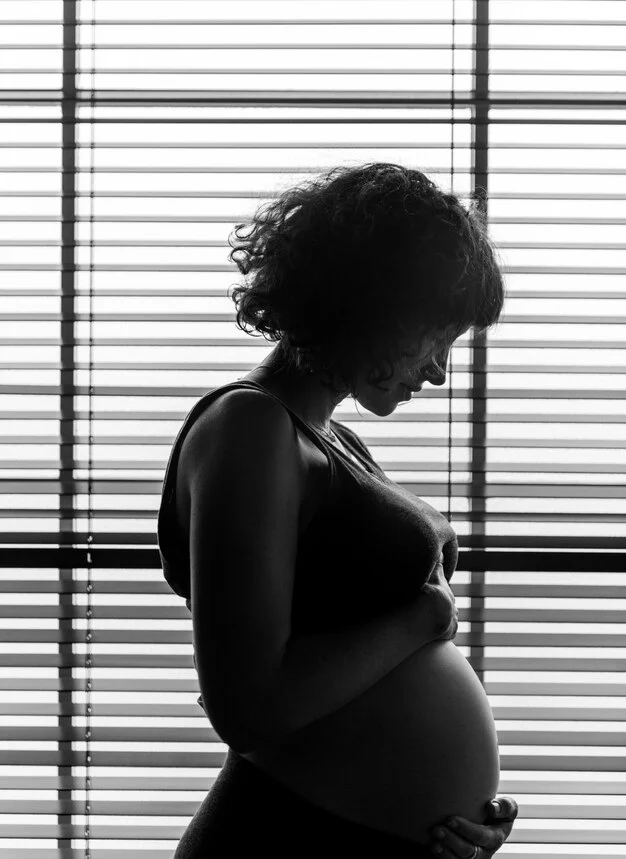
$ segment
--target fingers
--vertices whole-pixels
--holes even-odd
[[[498,796],[493,800],[489,801],[486,805],[486,809],[490,819],[497,820],[514,820],[518,816],[519,808],[516,800],[508,796]]]
[[[443,827],[435,827],[433,835],[441,828],[446,832],[440,843],[448,845],[458,844],[458,838],[465,842],[469,842],[469,856],[476,845],[483,848],[488,852],[495,852],[500,848],[506,839],[505,835],[497,826],[478,824],[459,816],[447,819]],[[453,821],[457,824],[455,828],[449,826]],[[463,852],[458,856],[466,856]]]
[[[434,856],[438,856],[441,859],[469,859],[473,856],[475,847],[479,842],[468,839],[459,834],[461,826],[456,831],[452,831],[446,827],[435,827],[434,833],[443,832],[443,837],[437,838],[437,845],[443,849],[439,852],[434,846],[432,850]],[[489,854],[495,849],[485,847]]]
[[[467,842],[466,845],[461,852],[454,852],[451,848],[441,845],[441,853],[437,850],[433,849],[432,856],[437,859],[472,859],[473,853],[473,848]],[[436,847],[440,846],[438,843]]]
[[[434,828],[432,834],[435,840],[435,845],[432,849],[433,855],[443,859],[469,859],[473,854],[475,846],[479,846],[489,855],[498,851],[503,845],[511,831],[512,823],[518,815],[518,804],[512,797],[500,796],[486,804],[489,822],[483,825],[475,823],[459,816],[448,818],[445,823]]]

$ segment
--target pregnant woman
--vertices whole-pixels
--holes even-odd
[[[503,279],[479,211],[446,194],[419,171],[383,162],[342,168],[287,191],[255,214],[252,224],[236,226],[230,255],[247,281],[233,291],[239,327],[247,325],[278,343],[264,361],[241,379],[207,393],[193,407],[176,437],[166,470],[158,522],[158,540],[164,576],[192,613],[194,656],[204,708],[217,734],[229,746],[225,765],[182,836],[174,859],[218,859],[267,849],[273,857],[354,856],[490,858],[509,834],[518,809],[514,799],[496,796],[500,777],[497,736],[487,697],[471,666],[454,644],[458,615],[449,583],[459,558],[456,533],[442,514],[383,473],[358,435],[331,417],[335,408],[348,395],[378,417],[388,416],[427,382],[442,386],[450,347],[470,327],[484,330],[498,321],[504,302]]]

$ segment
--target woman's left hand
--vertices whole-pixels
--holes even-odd
[[[434,839],[430,845],[433,855],[443,859],[490,859],[502,846],[509,836],[518,813],[518,804],[512,797],[501,796],[487,803],[487,823],[481,825],[455,815],[432,829]],[[458,822],[456,828],[449,826],[454,821]],[[443,837],[436,836],[439,831],[443,833]],[[440,852],[434,847],[441,847]]]

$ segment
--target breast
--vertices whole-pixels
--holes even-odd
[[[363,695],[336,712],[296,733],[275,755],[254,761],[311,801],[349,819],[425,843],[429,841],[429,827],[455,813],[477,822],[485,821],[484,805],[497,794],[499,779],[499,755],[495,724],[486,694],[471,665],[452,641],[432,642],[407,659]]]

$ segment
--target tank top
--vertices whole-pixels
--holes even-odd
[[[191,612],[190,560],[189,547],[178,526],[175,510],[176,469],[183,440],[198,416],[224,392],[238,387],[261,391],[281,403],[291,416],[293,422],[326,456],[329,466],[329,477],[324,496],[305,530],[299,535],[294,578],[291,624],[293,633],[330,631],[368,620],[418,598],[420,590],[436,564],[441,561],[449,581],[459,559],[457,535],[443,514],[401,485],[391,480],[374,460],[368,448],[355,432],[337,421],[330,421],[333,430],[352,457],[348,456],[290,409],[280,398],[252,380],[238,380],[215,389],[202,396],[188,413],[174,441],[166,467],[157,522],[157,543],[164,577],[171,589],[186,602]]]

